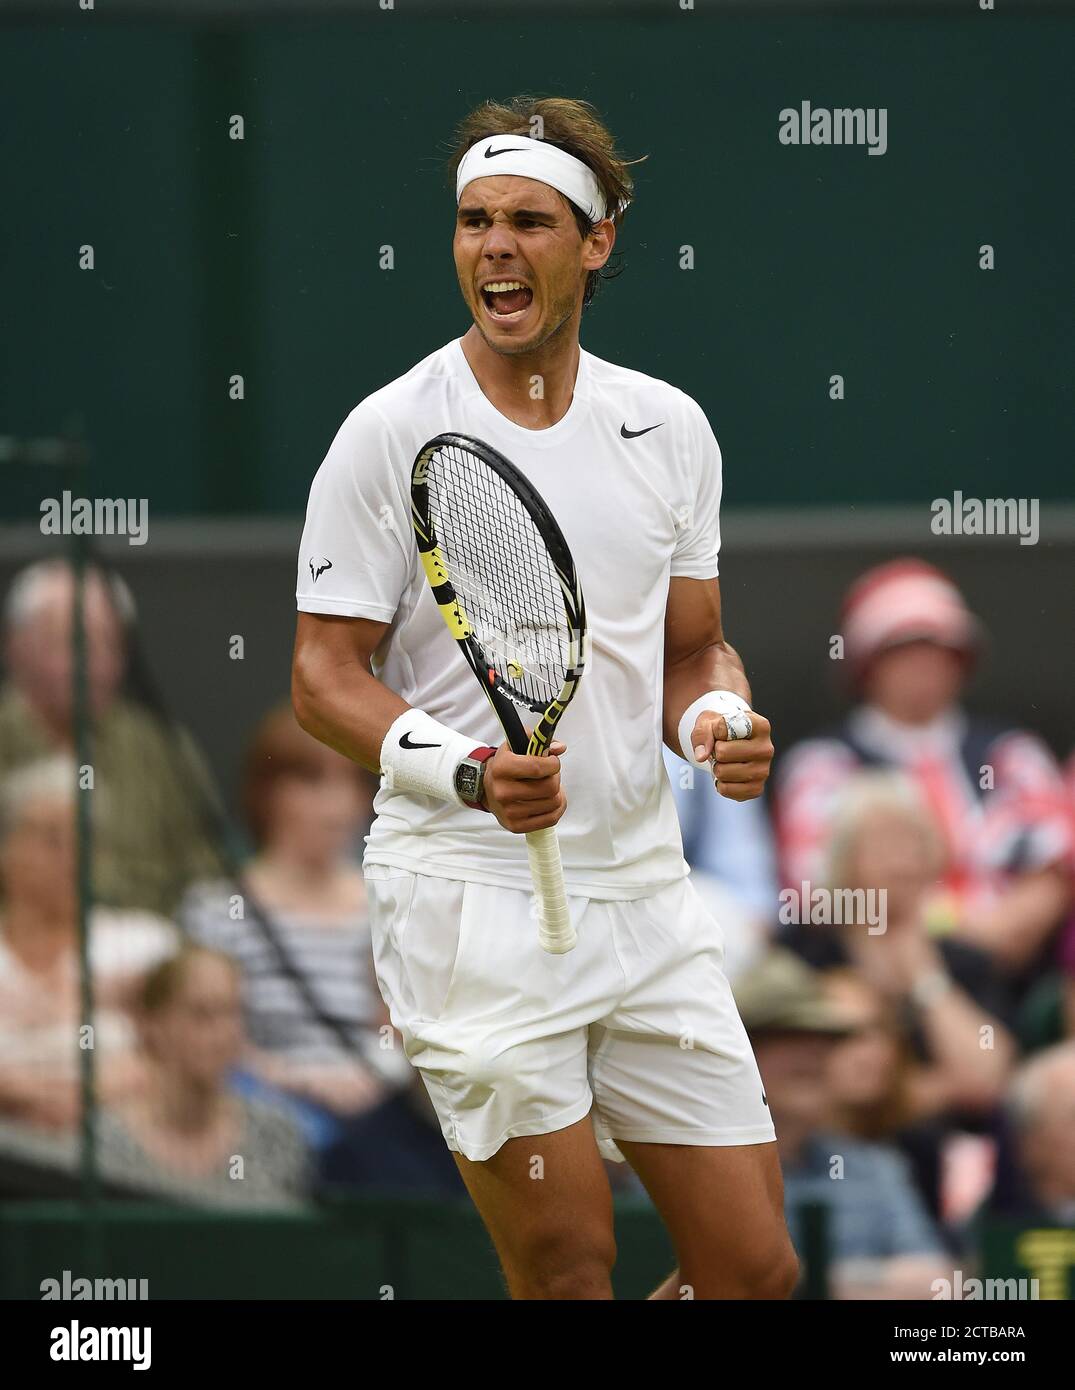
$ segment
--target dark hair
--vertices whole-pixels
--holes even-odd
[[[538,138],[580,159],[593,173],[604,196],[608,216],[617,228],[621,225],[634,188],[628,166],[642,161],[638,159],[628,160],[618,152],[612,135],[591,103],[571,98],[518,96],[506,104],[489,100],[473,110],[457,128],[449,168],[453,178],[466,151],[480,140],[493,135],[516,135]],[[584,309],[593,300],[601,280],[614,278],[623,271],[622,252],[614,252],[608,265],[588,273],[583,300]],[[590,235],[595,225],[580,208],[568,200],[582,239]]]

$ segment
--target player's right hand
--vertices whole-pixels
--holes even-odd
[[[554,740],[548,754],[541,757],[515,754],[506,741],[484,765],[483,802],[503,827],[514,833],[522,834],[556,825],[566,810],[567,800],[560,783],[560,757],[566,750],[566,744]]]

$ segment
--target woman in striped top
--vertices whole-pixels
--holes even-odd
[[[247,755],[243,783],[243,810],[256,849],[239,882],[217,880],[193,886],[180,908],[180,924],[193,940],[230,954],[241,967],[248,1047],[245,1065],[258,1079],[337,1115],[355,1114],[383,1099],[386,1089],[407,1077],[401,1041],[393,1033],[374,978],[363,876],[353,850],[369,820],[373,789],[369,773],[300,730],[289,705],[271,710],[257,729]]]

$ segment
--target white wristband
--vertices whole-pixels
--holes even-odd
[[[690,739],[700,714],[706,710],[726,716],[739,712],[747,712],[750,708],[749,704],[741,697],[733,692],[725,690],[707,692],[690,705],[681,718],[678,728],[679,741],[683,757],[694,767],[707,767],[709,762],[697,762]]]
[[[460,763],[483,744],[480,740],[455,732],[418,709],[412,708],[405,711],[390,726],[380,749],[380,769],[386,786],[395,790],[413,792],[464,805],[455,788],[455,773]]]

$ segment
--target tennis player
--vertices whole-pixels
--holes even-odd
[[[466,1183],[493,1239],[513,1298],[609,1299],[615,1251],[611,1195],[602,1155],[631,1164],[661,1212],[679,1261],[653,1298],[786,1298],[798,1265],[785,1227],[775,1135],[758,1069],[723,971],[723,935],[692,889],[662,755],[662,742],[716,779],[716,793],[740,801],[760,795],[773,757],[769,721],[752,709],[742,662],[723,636],[718,576],[721,453],[701,407],[675,387],[581,350],[579,324],[610,256],[631,191],[630,171],[592,107],[570,99],[518,100],[478,107],[458,130],[454,266],[472,326],[356,407],[341,427],[312,485],[299,560],[293,702],[303,728],[382,776],[365,855],[378,981]],[[423,443],[445,430],[471,434],[499,449],[535,484],[562,528],[579,570],[592,635],[588,669],[548,757],[514,755],[440,615],[418,563],[410,515],[410,468]],[[539,948],[524,832],[556,825],[577,948],[554,956]]]

